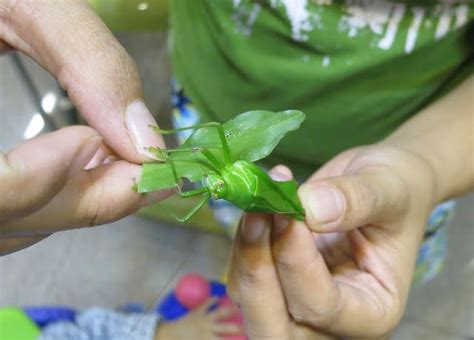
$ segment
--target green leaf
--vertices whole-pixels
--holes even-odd
[[[161,190],[163,189],[176,187],[176,183],[173,176],[172,169],[169,163],[148,163],[143,165],[142,173],[137,185],[137,192],[143,193]],[[189,181],[194,182],[203,178],[204,174],[208,171],[205,165],[197,161],[185,161],[175,161],[176,170],[179,177],[186,177]]]
[[[243,113],[231,120],[223,124],[224,130],[231,153],[233,161],[242,159],[253,162],[264,158],[270,154],[279,142],[289,131],[296,130],[304,119],[305,115],[301,111],[291,110],[276,112],[257,110]],[[179,148],[191,148],[195,146],[200,146],[206,148],[210,148],[213,153],[221,159],[223,159],[222,146],[219,139],[217,129],[213,128],[197,129]],[[189,155],[180,153],[178,157],[172,159],[188,159]]]
[[[243,113],[223,124],[224,130],[233,161],[241,159],[253,162],[264,158],[272,152],[279,142],[289,131],[296,130],[304,120],[305,116],[301,111],[291,110],[276,112],[258,110]],[[141,193],[155,191],[176,186],[169,163],[153,163],[143,165],[143,172],[138,184],[137,191]],[[187,151],[170,154],[176,166],[178,177],[186,177],[192,182],[202,179],[208,171],[207,165],[208,161],[199,152]],[[222,145],[216,128],[204,128],[196,130],[182,145],[177,148],[182,150],[186,149],[190,150],[195,147],[207,148],[218,158],[223,160]]]

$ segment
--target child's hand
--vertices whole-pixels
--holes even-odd
[[[245,214],[234,246],[229,287],[230,294],[241,306],[250,339],[289,339],[305,325],[329,334],[359,337],[378,337],[389,333],[398,323],[403,313],[412,278],[418,248],[423,236],[425,223],[435,203],[434,192],[436,183],[430,168],[422,158],[397,148],[377,145],[352,149],[337,156],[317,172],[300,188],[299,195],[306,210],[306,222],[301,222],[275,215]],[[271,171],[276,180],[286,180],[292,177],[288,168],[280,166]]]
[[[155,335],[155,340],[179,340],[183,339],[210,340],[221,338],[220,334],[231,335],[242,335],[243,331],[240,326],[234,323],[222,322],[218,321],[224,319],[236,313],[236,306],[226,306],[218,307],[209,313],[208,310],[212,305],[216,303],[216,299],[209,299],[205,304],[194,310],[184,317],[176,321],[163,323],[159,324],[157,331]]]

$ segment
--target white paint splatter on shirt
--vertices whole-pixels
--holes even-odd
[[[244,4],[239,0],[232,0],[235,7],[235,11],[232,17],[236,25],[236,30],[246,36],[251,36],[253,26],[255,23],[261,10],[261,6],[260,3],[248,4]]]
[[[420,7],[413,7],[412,10],[414,18],[408,30],[407,38],[405,44],[405,53],[409,54],[413,51],[418,35],[419,30],[425,13],[424,9]]]
[[[393,44],[399,25],[404,15],[405,11],[405,5],[400,3],[395,5],[394,9],[386,30],[384,38],[380,40],[377,46],[380,48],[385,50],[390,49]]]
[[[458,6],[457,6],[455,10],[456,21],[455,22],[455,28],[457,29],[463,26],[467,23],[468,20],[469,8],[466,4],[462,4]]]
[[[433,10],[431,7],[419,6],[409,6],[401,2],[390,0],[345,0],[345,4],[333,4],[333,0],[264,0],[275,10],[284,10],[290,25],[292,39],[299,42],[309,40],[308,34],[318,28],[325,29],[319,16],[324,6],[340,6],[344,12],[341,16],[339,23],[339,30],[346,33],[351,38],[355,38],[365,29],[364,36],[369,38],[368,47],[389,50],[394,46],[397,36],[406,35],[404,47],[405,53],[412,53],[415,48],[420,32],[424,30],[433,30],[432,26],[436,24],[434,39],[439,40],[449,33],[450,27],[459,28],[465,25],[469,19],[469,5],[452,0],[445,0]],[[253,0],[232,0],[234,11],[233,18],[236,24],[237,31],[249,36],[256,21],[262,10],[261,1]],[[412,21],[407,29],[400,30],[400,25],[405,15],[409,15]],[[328,66],[331,60],[324,57],[323,66]],[[303,61],[307,63],[307,58],[303,55]],[[373,37],[367,34],[371,32]]]
[[[309,39],[306,33],[312,31],[314,27],[310,21],[310,16],[309,12],[307,8],[308,0],[280,0],[281,4],[284,6],[291,25],[293,39],[297,41],[305,41]]]
[[[324,56],[322,63],[323,67],[327,67],[329,66],[331,61],[329,56],[325,55],[327,56]]]
[[[367,3],[368,4],[360,3],[348,4],[346,8],[347,15],[342,16],[340,23],[342,30],[348,31],[349,38],[357,36],[359,30],[367,27],[374,33],[379,35],[383,33],[383,29],[389,18],[390,12],[393,6],[392,4],[387,1],[381,0],[380,1]]]
[[[435,34],[435,39],[438,40],[445,36],[449,31],[450,26],[452,19],[451,12],[451,8],[449,3],[442,4],[442,8]]]

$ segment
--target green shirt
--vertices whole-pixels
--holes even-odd
[[[434,5],[433,1],[331,0],[175,0],[171,2],[172,25],[171,50],[175,75],[188,95],[206,120],[224,121],[241,112],[257,109],[273,110],[298,109],[306,113],[307,117],[301,128],[283,139],[270,161],[277,162],[282,161],[298,171],[300,175],[307,175],[336,154],[351,147],[375,142],[385,137],[412,115],[455,85],[473,71],[474,6],[472,2],[446,1]]]

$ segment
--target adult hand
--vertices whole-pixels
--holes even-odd
[[[281,215],[245,214],[233,250],[229,288],[231,296],[241,305],[250,339],[276,339],[301,338],[309,329],[331,335],[358,337],[380,337],[390,332],[400,320],[409,291],[418,248],[423,236],[425,223],[434,204],[435,181],[432,170],[422,158],[396,147],[376,145],[351,149],[334,158],[312,176],[298,191],[306,213],[306,222],[291,220]],[[279,165],[272,172],[272,177],[281,180],[292,178],[288,168]]]
[[[140,172],[139,164],[153,157],[145,151],[147,146],[163,146],[163,139],[147,127],[156,123],[144,103],[139,76],[134,62],[92,10],[86,0],[29,1],[0,0],[0,50],[16,49],[28,55],[51,73],[59,82],[91,127],[71,127],[41,136],[16,147],[5,154],[0,154],[0,254],[11,252],[34,243],[55,231],[74,227],[94,225],[114,220],[130,214],[152,199],[162,199],[165,193],[145,198],[131,190],[134,180]]]

